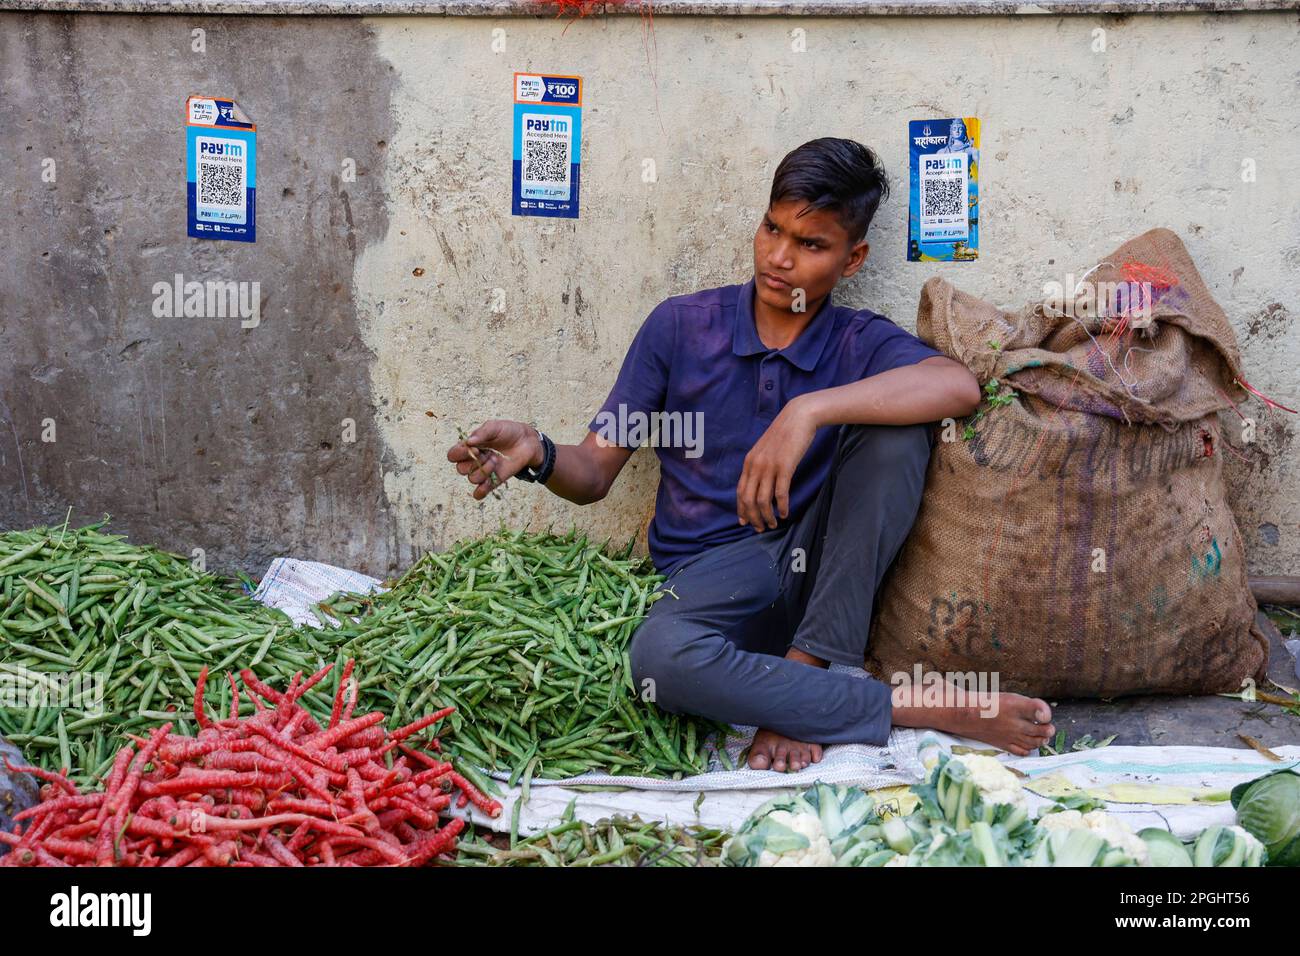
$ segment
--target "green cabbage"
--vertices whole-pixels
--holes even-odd
[[[1258,839],[1267,849],[1267,866],[1300,867],[1300,777],[1293,767],[1277,771],[1238,786],[1231,791],[1231,803],[1236,810],[1238,824]]]

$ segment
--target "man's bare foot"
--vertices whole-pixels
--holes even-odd
[[[1019,756],[1027,756],[1055,735],[1055,728],[1051,723],[1051,709],[1044,700],[1011,693],[983,694],[978,703],[952,705],[946,700],[940,705],[922,703],[921,688],[898,687],[894,691],[893,724],[901,726],[931,728],[986,742]],[[958,696],[949,699],[962,701],[963,689],[952,688]]]
[[[812,763],[820,762],[824,753],[821,745],[796,740],[766,729],[758,729],[750,748],[747,762],[750,768],[760,770],[771,769],[779,772],[803,770]],[[811,666],[825,668],[829,665],[826,661],[792,646],[787,650],[786,659]]]
[[[820,745],[797,741],[765,729],[759,729],[749,749],[748,764],[750,768],[758,770],[771,769],[778,772],[797,771],[804,769],[812,763],[820,762],[824,752]]]

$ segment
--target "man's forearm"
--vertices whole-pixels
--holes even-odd
[[[581,446],[557,444],[554,471],[545,486],[551,492],[577,504],[588,504],[602,499],[605,491],[599,475],[586,459],[585,450]],[[534,467],[541,465],[538,461],[534,463]]]
[[[791,401],[819,427],[840,424],[910,425],[966,416],[974,412],[981,400],[978,383],[972,374],[958,363],[931,365],[924,363],[892,369],[856,382],[804,394]]]
[[[551,492],[577,504],[584,505],[601,500],[608,491],[602,472],[591,459],[587,448],[580,445],[557,445],[554,468],[545,486]],[[540,448],[529,465],[537,469],[542,463]]]

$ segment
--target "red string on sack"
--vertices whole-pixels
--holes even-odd
[[[1276,402],[1257,390],[1243,379],[1237,378],[1233,382],[1257,397],[1271,408],[1277,408],[1293,414],[1300,414],[1295,410]]]
[[[1130,261],[1124,263],[1121,267],[1121,272],[1130,283],[1147,284],[1159,290],[1167,289],[1179,284],[1176,275],[1170,270],[1144,263]]]

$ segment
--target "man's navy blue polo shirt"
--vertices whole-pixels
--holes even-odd
[[[610,395],[588,428],[618,445],[636,446],[650,439],[661,462],[660,482],[648,542],[655,568],[664,575],[704,549],[758,533],[737,521],[736,492],[745,457],[790,398],[806,393],[842,385],[941,354],[886,318],[870,311],[834,306],[829,295],[802,333],[786,349],[768,349],[758,337],[753,313],[754,281],[668,298],[653,310],[634,338]],[[791,481],[789,523],[807,507],[829,474],[838,426],[820,427]]]

